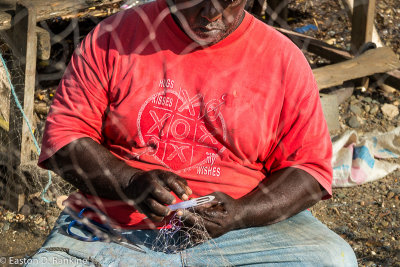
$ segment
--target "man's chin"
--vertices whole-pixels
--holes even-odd
[[[203,31],[199,31],[193,32],[193,36],[190,37],[193,39],[193,40],[201,45],[212,45],[217,43],[223,39],[224,39],[223,34],[221,31],[222,30],[212,30],[210,31],[205,32]]]

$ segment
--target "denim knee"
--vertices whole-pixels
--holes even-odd
[[[345,267],[349,266],[358,266],[357,260],[354,252],[350,245],[344,240],[339,236],[334,237],[327,237],[326,242],[320,246],[322,262],[321,261],[321,266],[336,266],[340,267],[345,266]]]

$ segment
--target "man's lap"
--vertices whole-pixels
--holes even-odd
[[[81,241],[68,236],[65,232],[67,225],[73,218],[63,212],[58,220],[57,224],[41,249],[30,261],[33,265],[44,266],[43,262],[50,266],[70,265],[93,266],[97,265],[106,266],[211,266],[270,265],[293,266],[357,266],[355,255],[349,245],[341,238],[312,216],[309,211],[304,211],[292,217],[277,224],[264,227],[258,227],[232,231],[222,236],[176,253],[167,253],[159,250],[160,247],[155,245],[160,238],[159,231],[145,230],[126,231],[125,236],[136,243],[147,252],[146,254],[132,250],[114,243],[94,242]]]

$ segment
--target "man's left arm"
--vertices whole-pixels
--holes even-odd
[[[320,185],[314,177],[301,169],[288,167],[275,172],[261,183],[258,187],[248,194],[238,199],[234,199],[224,193],[218,192],[210,194],[216,196],[216,201],[209,205],[201,206],[195,209],[195,213],[184,211],[183,216],[186,225],[193,225],[197,223],[201,220],[211,237],[216,237],[232,230],[252,227],[263,226],[279,222],[296,214],[312,206],[320,200],[327,193]]]

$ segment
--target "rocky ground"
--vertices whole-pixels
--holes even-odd
[[[382,179],[356,187],[346,188],[335,188],[332,198],[326,201],[322,201],[312,208],[313,214],[322,221],[331,229],[348,241],[355,251],[360,266],[400,266],[400,169]],[[24,257],[33,253],[42,243],[52,227],[60,210],[55,203],[49,204],[44,203],[38,195],[32,195],[29,201],[29,205],[19,213],[15,213],[0,207],[0,256]],[[400,96],[400,90],[392,90],[388,88],[380,87],[373,81],[367,90],[356,89],[353,96],[340,105],[340,121],[341,129],[334,134],[339,134],[350,129],[355,129],[361,135],[375,130],[386,132],[400,126],[399,106]],[[307,34],[343,48],[348,49],[349,45],[351,26],[341,3],[337,0],[333,1],[323,0],[298,0],[290,2],[289,25],[293,28],[299,27],[309,24],[318,24],[318,31],[308,31]],[[377,7],[376,24],[384,44],[390,47],[399,55],[400,51],[400,8],[398,0],[377,0]],[[39,125],[43,124],[48,107],[54,94],[54,84],[43,81],[36,93],[36,114]],[[314,66],[326,64],[326,60],[311,54],[307,54],[310,64]],[[41,71],[46,72],[45,64]],[[59,57],[63,60],[65,55]],[[399,164],[400,160],[394,160]]]
[[[334,188],[333,197],[329,200],[320,202],[312,208],[312,213],[331,229],[343,237],[351,245],[355,252],[360,266],[400,266],[400,169],[380,180],[355,187],[347,188]],[[387,87],[380,86],[373,80],[369,88],[365,90],[356,89],[353,96],[339,106],[341,129],[334,134],[340,134],[347,130],[354,129],[361,135],[373,131],[388,132],[400,126],[399,106],[400,92]],[[291,28],[299,27],[309,24],[318,25],[318,30],[305,33],[348,51],[351,31],[351,24],[341,1],[293,1],[289,4],[293,14],[300,15],[301,19],[295,20],[291,23]],[[375,24],[383,43],[393,49],[400,56],[400,7],[397,0],[377,0]],[[325,64],[329,62],[315,55],[305,53],[311,65],[316,66]],[[400,164],[400,159],[395,161]]]
[[[400,266],[400,170],[398,170],[382,179],[359,186],[347,188],[335,188],[332,199],[319,203],[311,209],[314,215],[350,243],[356,253],[360,266]],[[385,106],[392,105],[398,109],[400,96],[398,91],[391,94],[382,91],[378,91],[385,101],[381,103],[370,96],[373,90],[369,89],[365,92],[358,91],[347,101],[340,106],[340,120],[343,131],[347,129],[355,129],[361,134],[377,130],[383,132],[389,131],[400,126],[399,115],[390,118],[391,113],[386,111]],[[394,160],[399,164],[400,160]]]

